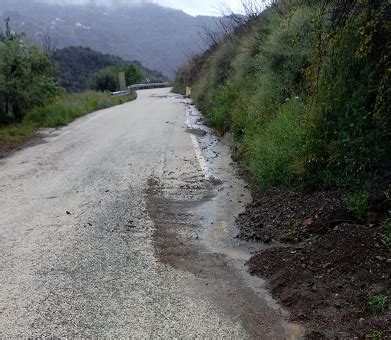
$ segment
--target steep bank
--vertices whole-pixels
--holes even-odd
[[[390,216],[391,123],[389,112],[389,60],[390,30],[389,21],[390,5],[385,1],[351,3],[331,2],[276,1],[273,6],[259,15],[254,15],[203,54],[194,57],[177,74],[175,90],[182,93],[186,86],[192,86],[192,97],[210,125],[221,133],[232,132],[235,138],[235,154],[241,166],[242,172],[253,188],[254,200],[237,222],[241,232],[240,237],[274,244],[287,243],[289,247],[261,252],[249,261],[250,272],[268,279],[273,295],[291,309],[293,321],[304,321],[308,326],[308,336],[315,338],[367,337],[380,339],[390,336],[387,326],[390,321],[389,296],[391,223]]]

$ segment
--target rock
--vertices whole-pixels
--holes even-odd
[[[381,262],[382,262],[386,261],[386,258],[382,256],[376,256],[376,259]]]

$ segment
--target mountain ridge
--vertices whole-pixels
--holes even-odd
[[[180,10],[173,9],[150,3],[146,3],[135,6],[126,6],[122,5],[111,7],[80,5],[63,5],[43,3],[35,1],[27,2],[23,1],[0,0],[0,17],[10,17],[13,30],[25,33],[27,38],[32,42],[42,45],[45,35],[49,35],[53,43],[59,48],[74,46],[88,47],[99,52],[117,55],[126,60],[137,60],[150,69],[157,70],[171,78],[174,76],[176,69],[186,62],[189,55],[199,52],[205,49],[207,45],[200,33],[204,27],[213,30],[217,25],[214,17],[200,16],[194,17]]]

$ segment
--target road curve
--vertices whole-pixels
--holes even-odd
[[[181,98],[170,96],[167,89],[140,91],[136,101],[88,115],[63,128],[48,132],[40,144],[22,150],[0,161],[0,337],[85,337],[92,336],[145,338],[150,337],[181,337],[284,339],[286,334],[280,317],[249,289],[234,270],[225,262],[224,257],[211,254],[196,245],[196,236],[185,210],[194,195],[204,203],[212,189],[207,185],[194,148],[193,140],[184,125],[185,113]],[[173,196],[185,203],[181,205],[171,204]],[[204,262],[183,265],[183,259]],[[182,247],[176,252],[172,251],[179,243]]]

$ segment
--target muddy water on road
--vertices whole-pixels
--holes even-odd
[[[189,101],[175,95],[164,95],[161,99],[183,104],[186,115],[186,122],[182,127],[185,133],[189,133],[194,149],[194,157],[187,154],[180,154],[177,149],[167,153],[164,160],[165,168],[164,173],[148,180],[148,189],[145,193],[148,213],[155,226],[153,238],[156,256],[161,263],[192,274],[194,278],[192,284],[196,298],[211,301],[228,318],[240,323],[248,336],[238,334],[234,338],[269,339],[301,339],[304,332],[302,325],[287,323],[288,315],[272,298],[266,289],[265,282],[248,274],[245,264],[255,252],[267,248],[263,245],[250,243],[236,239],[237,231],[235,225],[235,218],[251,200],[251,195],[244,181],[239,178],[235,165],[230,156],[229,137],[220,140],[204,124],[202,116]],[[172,168],[179,157],[184,161],[183,166]],[[167,120],[167,124],[178,124]]]
[[[232,160],[230,147],[233,139],[228,135],[223,138],[216,137],[211,130],[204,123],[202,115],[190,101],[185,101],[187,121],[186,121],[187,131],[195,135],[202,155],[201,165],[207,177],[215,186],[215,195],[210,199],[203,202],[193,209],[193,215],[194,221],[202,221],[202,228],[200,232],[200,240],[212,253],[223,254],[226,258],[239,272],[246,284],[253,289],[262,300],[286,319],[290,316],[288,312],[278,305],[267,290],[265,281],[248,273],[246,263],[256,252],[271,247],[264,244],[247,242],[236,238],[238,230],[235,224],[235,219],[238,214],[244,211],[245,205],[251,202],[251,194],[245,182],[239,177],[237,166]],[[295,323],[284,322],[283,326],[286,332],[286,336],[291,339],[303,339],[305,333],[303,325]]]

